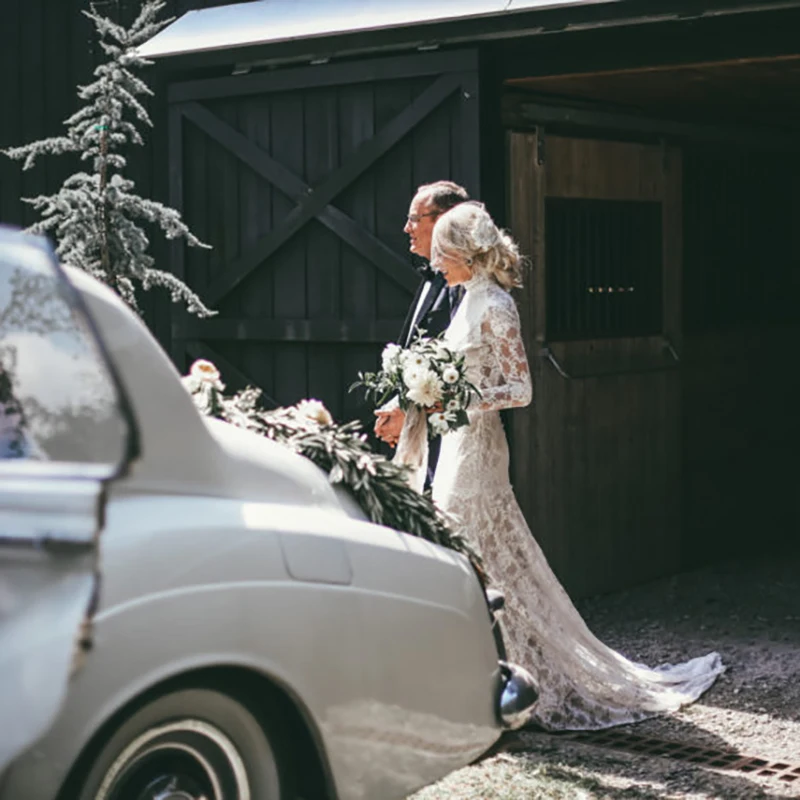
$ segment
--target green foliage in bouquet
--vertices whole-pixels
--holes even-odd
[[[200,412],[262,435],[287,446],[325,471],[331,484],[345,486],[371,521],[413,535],[463,554],[469,559],[482,583],[487,582],[480,557],[463,537],[452,530],[446,517],[427,495],[420,494],[408,485],[406,468],[372,451],[358,421],[336,424],[323,404],[315,400],[305,400],[292,407],[265,410],[260,405],[260,390],[251,387],[227,397],[216,366],[206,361],[197,361],[183,380]]]
[[[433,437],[469,424],[467,409],[473,397],[480,396],[479,390],[467,380],[464,354],[451,351],[441,339],[426,337],[424,331],[420,331],[407,349],[391,342],[384,349],[381,359],[381,369],[375,373],[359,372],[359,379],[350,387],[350,391],[363,386],[367,398],[373,399],[379,407],[395,396],[401,409],[406,410],[413,406],[423,409],[428,413],[428,436]]]

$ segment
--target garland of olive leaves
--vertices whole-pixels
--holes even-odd
[[[204,413],[265,436],[289,447],[312,462],[328,474],[330,484],[344,484],[358,504],[373,522],[414,535],[464,554],[470,561],[483,586],[488,582],[480,557],[463,537],[451,530],[446,517],[434,504],[428,495],[421,495],[407,483],[407,467],[399,465],[372,451],[358,421],[341,424],[322,424],[299,413],[296,407],[282,408],[268,411],[259,407],[260,390],[250,387],[229,398],[207,384],[204,391],[193,395],[197,407]]]

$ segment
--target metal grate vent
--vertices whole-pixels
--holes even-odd
[[[591,745],[621,750],[627,752],[674,759],[727,771],[753,774],[763,777],[774,778],[784,783],[800,782],[800,764],[784,760],[780,761],[745,755],[737,752],[706,748],[679,742],[664,740],[611,730],[596,732],[582,732],[561,734],[558,738],[563,738]]]
[[[662,332],[662,205],[654,202],[573,199],[552,197],[545,200],[546,303],[547,336],[551,341],[652,335]]]

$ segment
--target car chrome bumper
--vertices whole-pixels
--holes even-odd
[[[533,713],[538,697],[538,691],[535,681],[529,672],[520,666],[500,661],[501,679],[498,703],[498,715],[503,726],[508,729],[516,729],[521,727],[529,721]]]

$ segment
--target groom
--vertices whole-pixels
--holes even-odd
[[[467,190],[452,181],[439,181],[420,186],[411,202],[404,231],[410,238],[410,251],[424,260],[418,271],[422,279],[411,305],[397,342],[405,348],[420,330],[424,330],[428,336],[436,336],[442,333],[447,327],[460,299],[459,287],[448,288],[443,276],[430,267],[432,233],[436,221],[443,213],[470,199]],[[374,430],[376,436],[393,447],[397,444],[406,413],[391,401],[374,412],[377,418]],[[428,471],[429,481],[435,467],[439,448],[440,439],[436,438],[430,442]]]

